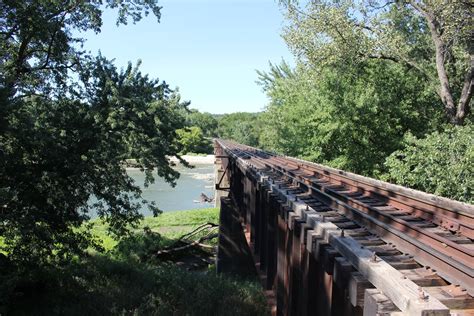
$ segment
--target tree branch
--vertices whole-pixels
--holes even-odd
[[[202,247],[209,248],[215,248],[212,246],[201,243],[207,240],[211,240],[218,237],[218,233],[213,233],[215,234],[210,234],[202,237],[197,240],[192,242],[182,241],[180,242],[187,243],[186,245],[169,249],[161,250],[156,253],[156,256],[169,253],[178,251],[193,247],[194,246],[198,245]]]
[[[48,96],[44,94],[33,92],[32,92],[25,94],[21,94],[14,97],[15,100],[21,99],[34,96],[42,98],[47,98]]]
[[[435,47],[436,63],[436,67],[440,84],[440,89],[439,93],[447,115],[450,122],[457,125],[462,123],[457,119],[457,110],[454,101],[445,65],[445,60],[446,46],[441,37],[440,30],[440,25],[436,18],[433,14],[416,3],[416,1],[410,1],[410,4],[419,12],[423,15],[430,29],[431,37]]]
[[[45,69],[45,68],[49,63],[52,51],[52,48],[57,34],[61,28],[63,24],[68,13],[68,11],[65,11],[58,24],[51,37],[51,39],[49,42],[47,52],[46,59],[43,65],[43,66],[37,68],[40,69]]]
[[[381,54],[376,55],[370,54],[362,56],[371,59],[377,59],[388,60],[398,63],[402,62],[399,59],[392,56],[388,56]]]
[[[16,76],[15,81],[17,80],[23,71],[23,65],[26,55],[25,53],[31,40],[32,36],[28,35],[21,43],[19,48],[18,51],[16,62]]]
[[[470,55],[470,70],[466,74],[461,95],[459,100],[457,109],[456,118],[461,124],[463,123],[465,118],[470,110],[470,100],[471,100],[474,88],[473,89],[474,83],[474,55]]]
[[[387,60],[395,62],[400,64],[404,64],[406,67],[416,69],[421,75],[427,79],[431,79],[431,78],[427,72],[414,62],[401,57],[388,56],[383,54],[376,54],[378,55],[371,54],[367,54],[362,56],[371,59],[376,59]]]
[[[67,65],[49,66],[45,65],[47,66],[36,67],[29,70],[28,72],[31,72],[43,70],[62,70],[71,69],[75,66],[79,64],[77,63],[79,62],[75,61],[72,63]]]

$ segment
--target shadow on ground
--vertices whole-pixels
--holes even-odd
[[[62,267],[45,267],[19,271],[6,260],[0,261],[0,315],[7,315],[264,315],[268,313],[261,289],[257,282],[250,280],[241,280],[234,277],[216,274],[212,261],[215,255],[212,250],[191,247],[182,252],[178,251],[158,256],[154,255],[165,246],[180,245],[174,240],[168,240],[156,233],[144,230],[123,240],[107,254],[94,253],[75,260]]]

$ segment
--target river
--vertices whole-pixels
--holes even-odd
[[[162,179],[155,176],[155,183],[145,188],[143,186],[145,176],[139,169],[128,169],[127,173],[139,184],[143,191],[142,197],[150,201],[155,201],[157,206],[164,212],[182,210],[204,208],[213,207],[214,203],[203,203],[199,202],[201,193],[205,193],[209,197],[214,197],[214,164],[196,164],[194,168],[190,169],[178,164],[175,168],[181,174],[176,186],[172,187]],[[142,212],[145,216],[153,214],[146,209],[142,209]]]

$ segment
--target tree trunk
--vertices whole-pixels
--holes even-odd
[[[431,36],[435,46],[436,58],[436,66],[437,72],[441,87],[439,92],[440,96],[445,108],[446,113],[450,122],[456,125],[460,124],[456,121],[456,108],[451,91],[447,74],[444,62],[444,58],[446,47],[442,40],[438,31],[439,25],[435,19],[435,18],[428,14],[424,16],[426,16],[429,27],[430,28]]]
[[[474,70],[474,56],[472,52],[472,44],[469,48],[470,58],[470,65],[465,77],[463,87],[457,106],[455,103],[449,81],[445,65],[445,56],[447,47],[442,39],[441,34],[442,33],[440,24],[432,12],[430,12],[414,2],[411,2],[413,7],[425,17],[430,30],[431,36],[435,46],[436,58],[436,67],[440,85],[439,94],[443,103],[448,120],[455,125],[462,125],[466,116],[469,111],[470,102],[473,92]]]
[[[470,106],[470,101],[472,96],[474,83],[474,54],[470,53],[470,68],[465,76],[464,83],[460,98],[458,104],[457,112],[456,114],[456,118],[459,122],[459,124],[463,124],[465,117],[469,114]],[[471,46],[473,45],[471,42]]]

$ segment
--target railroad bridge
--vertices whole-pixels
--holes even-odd
[[[216,202],[220,209],[221,218],[217,262],[217,272],[241,273],[249,267],[257,272],[264,288],[273,315],[474,315],[474,242],[474,206],[398,186],[297,159],[278,155],[217,138],[214,143],[216,162]]]

